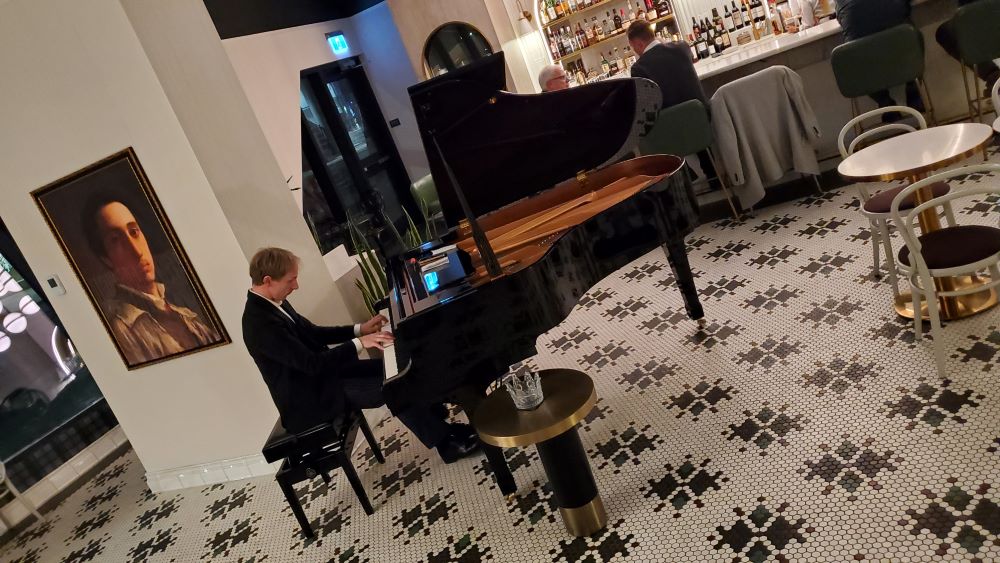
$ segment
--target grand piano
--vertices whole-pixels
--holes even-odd
[[[387,405],[395,411],[416,403],[448,402],[458,405],[471,417],[488,388],[509,371],[509,366],[536,354],[536,338],[561,323],[591,287],[621,267],[661,246],[665,252],[691,320],[701,320],[704,316],[685,251],[684,238],[697,225],[698,207],[680,158],[664,154],[632,158],[639,137],[647,131],[658,109],[661,94],[654,83],[640,79],[613,80],[553,93],[518,95],[506,92],[503,56],[499,54],[411,87],[409,91],[446,220],[453,228],[442,238],[388,259],[389,313],[395,344],[385,350]],[[517,489],[501,449],[483,444],[484,452],[502,494],[509,495]]]

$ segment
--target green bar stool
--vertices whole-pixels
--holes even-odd
[[[954,17],[955,32],[961,61],[962,78],[970,111],[970,117],[974,114],[978,123],[984,114],[982,105],[988,98],[979,94],[978,66],[1000,58],[1000,0],[980,0],[961,7]],[[967,74],[969,66],[973,67],[971,90]],[[993,107],[996,113],[1000,108]]]
[[[706,150],[717,175],[735,220],[740,221],[740,215],[734,202],[723,171],[711,151],[711,146],[714,141],[714,135],[706,107],[700,100],[690,100],[660,111],[652,129],[640,140],[639,148],[642,155],[666,154],[684,157]]]
[[[928,111],[930,124],[936,125],[932,100],[924,79],[924,44],[922,36],[916,28],[908,24],[902,24],[863,38],[847,42],[834,48],[831,55],[831,63],[838,87],[843,96],[851,99],[853,117],[860,115],[856,98],[868,95],[913,81],[917,82],[922,100]]]

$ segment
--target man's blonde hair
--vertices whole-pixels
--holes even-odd
[[[249,273],[253,285],[261,285],[264,281],[264,277],[268,276],[275,280],[282,278],[299,263],[299,258],[289,250],[275,247],[269,247],[258,250],[250,260]]]

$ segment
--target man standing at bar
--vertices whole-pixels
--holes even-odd
[[[910,22],[911,0],[837,0],[836,15],[841,26],[845,40],[852,41],[877,33],[901,24]],[[926,111],[916,82],[909,82],[905,85],[906,105],[921,112]],[[882,90],[869,96],[880,108],[897,105],[887,90]],[[881,116],[884,122],[899,120],[899,114],[888,113]]]
[[[242,321],[244,342],[267,384],[286,431],[296,433],[333,420],[339,415],[354,410],[375,408],[384,405],[382,386],[384,375],[380,361],[358,358],[362,348],[382,349],[393,341],[392,335],[381,330],[387,320],[379,314],[361,325],[334,327],[316,326],[296,312],[286,298],[297,289],[299,258],[286,249],[263,248],[252,257],[249,270],[252,285],[248,293]],[[444,405],[416,407],[395,414],[427,448],[436,448],[446,464],[473,454],[478,450],[478,437],[468,424],[447,424]]]
[[[936,39],[939,44],[952,58],[962,61],[958,50],[958,42],[956,34],[954,18],[951,18],[940,25],[936,32]],[[1000,68],[994,63],[986,63],[974,68],[970,67],[974,72],[978,70],[978,75],[986,84],[986,89],[984,95],[987,97],[992,90],[994,84],[1000,77]],[[959,7],[975,2],[980,0],[958,0]]]
[[[644,21],[635,21],[628,27],[627,35],[630,46],[639,57],[631,69],[631,77],[650,79],[660,87],[662,98],[662,110],[695,99],[700,100],[708,111],[709,104],[695,69],[690,49],[685,43],[673,42],[665,44],[656,39],[650,24]],[[707,179],[717,175],[706,151],[699,151],[698,156],[700,166]]]

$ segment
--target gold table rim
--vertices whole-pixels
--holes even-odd
[[[983,140],[974,147],[934,163],[922,165],[908,170],[871,175],[848,175],[840,171],[840,166],[848,159],[844,159],[838,167],[838,173],[844,178],[860,182],[873,181],[892,181],[923,176],[929,172],[937,170],[969,157],[980,151],[992,140],[993,132],[989,125],[972,123],[941,125],[936,127],[948,127],[952,125],[981,125],[987,128],[983,130],[986,134]],[[934,128],[930,128],[905,134],[895,138],[899,138],[923,131],[927,131]],[[876,144],[861,150],[877,147]]]
[[[582,374],[590,384],[590,395],[580,406],[567,416],[553,424],[529,433],[516,436],[495,436],[481,432],[474,419],[473,424],[482,441],[487,444],[499,447],[520,447],[533,445],[556,437],[570,429],[583,420],[595,405],[597,400],[596,387],[591,377],[587,374],[578,370],[570,370]],[[506,392],[499,389],[494,392]]]

